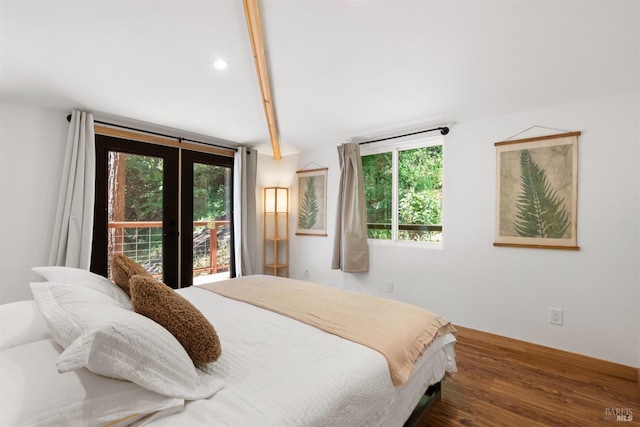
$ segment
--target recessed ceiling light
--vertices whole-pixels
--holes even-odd
[[[227,68],[228,64],[224,59],[217,59],[213,64],[214,67],[218,70],[223,70]]]

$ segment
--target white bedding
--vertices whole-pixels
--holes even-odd
[[[148,425],[157,426],[298,426],[401,426],[411,413],[428,385],[438,382],[446,371],[455,372],[454,348],[455,338],[450,334],[437,338],[418,362],[410,380],[402,386],[396,388],[392,383],[387,362],[381,354],[364,346],[348,341],[292,319],[194,287],[177,291],[193,303],[213,324],[222,342],[222,355],[212,368],[222,379],[226,386],[211,398],[187,403],[182,412],[155,420]]]
[[[0,305],[0,318],[3,322],[0,357],[0,425],[36,425],[40,426],[75,425],[124,425],[233,427],[256,426],[401,426],[411,413],[428,385],[438,382],[446,371],[455,372],[454,346],[455,338],[450,334],[438,337],[418,361],[408,382],[401,386],[393,386],[388,364],[383,355],[373,350],[289,318],[195,287],[177,291],[192,302],[214,324],[222,344],[222,357],[210,366],[214,378],[224,384],[224,388],[208,399],[186,402],[148,391],[133,383],[109,379],[82,369],[61,374],[56,371],[56,361],[62,349],[50,340],[47,326],[33,301]]]

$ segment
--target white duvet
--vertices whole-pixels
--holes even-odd
[[[386,359],[378,352],[286,317],[194,287],[177,291],[192,303],[211,321],[222,342],[222,356],[212,367],[225,383],[225,388],[207,400],[188,402],[182,412],[158,419],[148,424],[154,426],[277,426],[401,426],[411,413],[427,386],[439,381],[446,371],[456,371],[453,346],[456,339],[450,334],[437,338],[418,362],[408,383],[398,387],[393,386]]]

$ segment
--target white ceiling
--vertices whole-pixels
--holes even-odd
[[[393,131],[415,130],[423,126],[457,122],[606,95],[640,90],[640,1],[520,0],[264,0],[260,1],[275,108],[283,154],[337,144],[358,137],[387,135]],[[97,118],[125,118],[234,142],[257,146],[265,153],[271,149],[241,0],[0,0],[0,99],[65,110],[79,108],[95,112]],[[217,58],[226,58],[230,67],[220,73],[210,65]]]

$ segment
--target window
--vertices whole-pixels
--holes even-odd
[[[443,162],[443,137],[388,143],[379,143],[361,147],[361,156],[363,168],[367,216],[368,238],[396,242],[423,242],[442,243]]]

